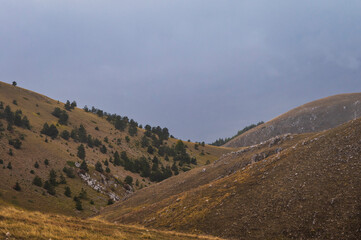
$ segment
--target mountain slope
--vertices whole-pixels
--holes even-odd
[[[31,91],[0,82],[0,198],[27,209],[81,216],[89,216],[94,214],[109,203],[120,199],[139,189],[154,184],[155,180],[151,181],[149,176],[141,176],[139,164],[148,164],[148,171],[158,173],[162,171],[175,175],[175,170],[168,170],[175,164],[181,173],[197,166],[212,162],[231,149],[187,142],[183,142],[185,156],[196,158],[196,162],[188,163],[162,153],[160,148],[171,151],[180,141],[173,138],[164,139],[161,144],[159,138],[152,129],[148,132],[144,129],[136,127],[136,133],[132,136],[129,131],[132,120],[128,121],[124,130],[118,130],[113,123],[106,120],[107,116],[102,116],[77,108],[66,110],[63,103]],[[85,161],[89,167],[87,172],[78,167],[83,161],[78,155],[80,145],[84,145]],[[57,107],[68,116],[67,124],[59,124],[59,118],[52,114]],[[42,132],[45,123],[56,128],[59,134],[53,138]],[[50,182],[50,175],[53,169],[56,176],[53,191],[44,188],[46,181]],[[75,209],[77,203],[72,199],[81,195],[83,211],[79,211]],[[41,187],[32,183],[37,175],[41,180]],[[70,134],[69,140],[59,136],[66,130]],[[80,137],[81,125],[86,132],[84,141]],[[65,187],[69,187],[71,191],[70,197],[65,196]],[[72,177],[63,171],[64,167],[74,173]],[[133,179],[132,183],[124,181],[128,175]],[[95,166],[98,162],[103,172],[97,171]],[[20,192],[14,189],[17,182],[20,187]],[[26,119],[30,124],[30,129],[24,124]],[[65,178],[65,182],[60,180],[62,174]],[[147,145],[142,146],[144,138]],[[118,165],[115,158],[118,153]],[[76,133],[74,138],[72,132]]]
[[[351,120],[361,116],[361,93],[354,93],[350,94],[343,94],[332,96],[314,101],[293,109],[286,113],[270,121],[258,126],[231,140],[224,145],[226,147],[237,147],[248,146],[262,142],[278,135],[289,133],[299,133],[316,132],[332,128]]]
[[[141,223],[146,226],[190,232],[205,233],[226,238],[237,239],[361,239],[361,180],[360,176],[361,168],[361,118],[333,129],[318,133],[275,138],[266,143],[254,147],[246,148],[235,153],[226,155],[219,162],[213,163],[219,167],[221,163],[229,167],[229,175],[225,175],[200,186],[152,202],[143,200],[139,197],[145,189],[140,191],[129,199],[104,209],[101,213],[102,217],[109,220],[130,223]],[[164,185],[175,179],[175,177],[159,184]],[[190,172],[197,172],[197,168]],[[202,170],[197,174],[201,176]]]
[[[46,240],[51,239],[95,239],[99,240],[124,239],[148,239],[161,240],[172,239],[177,240],[200,239],[212,239],[217,240],[218,238],[207,236],[200,236],[171,232],[158,231],[137,226],[122,225],[109,223],[99,220],[88,220],[72,217],[50,214],[46,214],[38,212],[32,212],[8,206],[4,206],[4,202],[0,202],[0,237],[4,237],[4,239],[42,239]]]

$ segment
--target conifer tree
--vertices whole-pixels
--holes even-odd
[[[85,161],[84,159],[80,166],[80,169],[84,170],[86,172],[90,171],[89,170],[86,162]]]
[[[68,197],[71,197],[71,191],[69,186],[66,186],[65,189],[64,195]]]
[[[17,181],[15,185],[13,188],[13,189],[17,191],[21,191],[21,188],[19,183]]]
[[[78,147],[77,151],[78,149],[77,155],[80,159],[84,160],[86,155],[84,145],[82,144]]]
[[[32,183],[37,186],[42,187],[43,183],[42,185],[42,180],[39,176],[35,176]]]

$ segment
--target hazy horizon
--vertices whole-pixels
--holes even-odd
[[[26,1],[3,1],[0,10],[0,47],[0,80],[9,83],[16,81],[20,86],[60,101],[75,100],[79,107],[94,106],[108,112],[127,116],[142,124],[167,127],[174,136],[186,140],[211,142],[221,137],[230,137],[247,125],[261,121],[267,121],[293,108],[308,102],[335,94],[361,92],[361,25],[361,2],[353,0],[346,3],[334,0],[306,1],[215,1],[210,0],[196,1],[50,1],[32,0]]]

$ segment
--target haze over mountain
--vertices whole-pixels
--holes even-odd
[[[260,143],[276,136],[288,133],[298,133],[317,132],[335,127],[341,124],[361,116],[361,93],[354,93],[352,94],[344,94],[332,96],[305,104],[275,118],[270,121],[260,125],[236,137],[225,144],[226,147],[239,147],[248,146]]]
[[[35,0],[19,1],[1,0],[0,23],[0,81],[11,82],[16,81],[22,86],[63,102],[70,98],[76,100],[79,106],[94,105],[108,112],[126,112],[128,116],[143,124],[167,126],[174,136],[184,139],[211,142],[218,138],[231,136],[246,125],[269,120],[293,108],[313,100],[337,94],[361,91],[361,66],[360,62],[361,28],[361,2],[357,0],[348,0],[346,4],[338,0],[298,1],[281,0],[237,1],[196,0],[152,1],[145,0],[131,1],[84,1],[57,0],[45,2]]]

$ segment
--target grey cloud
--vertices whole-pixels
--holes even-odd
[[[264,120],[268,120],[290,109],[306,102],[333,94],[360,91],[361,59],[361,12],[361,2],[354,0],[343,2],[337,0],[299,1],[286,0],[232,1],[196,0],[150,1],[146,0],[132,1],[60,0],[49,1],[31,0],[27,1],[3,0],[0,9],[0,80],[8,82],[18,81],[20,85],[60,100],[75,99],[81,105],[94,105],[108,111],[130,116],[141,123],[167,126],[174,135],[182,138],[209,142],[219,137],[230,136],[245,125]]]

